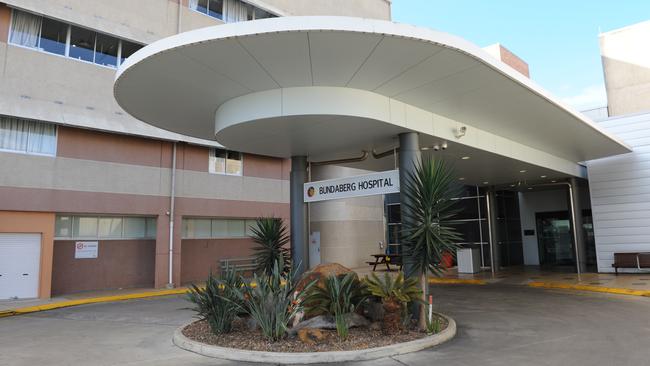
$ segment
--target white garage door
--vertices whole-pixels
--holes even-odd
[[[22,234],[0,233],[0,299],[27,298],[33,298],[38,297],[38,292],[40,265],[41,234]]]

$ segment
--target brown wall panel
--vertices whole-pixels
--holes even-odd
[[[181,248],[181,284],[204,282],[211,271],[216,274],[220,270],[218,266],[221,259],[245,257],[250,257],[253,253],[254,242],[249,238],[243,239],[186,239],[182,240]]]
[[[92,290],[143,287],[154,287],[155,240],[112,240],[108,241],[99,241],[98,259],[74,259],[75,241],[54,241],[54,257],[52,269],[52,295],[60,295]]]
[[[117,134],[60,126],[58,132],[57,155],[63,157],[130,164],[170,168],[171,164],[171,143],[164,141],[125,135]]]
[[[283,176],[283,160],[276,158],[258,155],[249,154],[245,154],[244,159],[244,166],[243,175],[246,176],[275,179],[285,179]]]
[[[209,148],[201,146],[182,143],[177,144],[177,168],[187,170],[199,171],[208,173],[209,155]]]
[[[4,4],[0,3],[0,42],[8,43],[9,28],[10,24],[11,14],[11,9]]]

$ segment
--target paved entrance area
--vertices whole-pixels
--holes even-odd
[[[490,286],[433,286],[437,309],[456,318],[459,328],[457,337],[447,344],[423,352],[358,364],[365,365],[524,365],[636,365],[648,363],[647,341],[650,337],[650,298],[579,292],[558,291],[497,284]],[[174,329],[192,318],[192,313],[187,309],[189,305],[180,295],[111,303],[87,305],[0,319],[0,365],[122,365],[230,365],[234,363],[204,358],[176,348],[170,341]]]

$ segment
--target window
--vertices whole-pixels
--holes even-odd
[[[189,0],[189,8],[196,11],[221,20],[225,22],[236,22],[274,17],[277,16],[240,0]]]
[[[96,64],[115,67],[118,63],[118,58],[119,40],[115,38],[101,34],[97,34],[96,40],[95,53],[95,57],[94,61]]]
[[[55,20],[44,18],[42,21],[42,28],[38,48],[46,52],[52,53],[65,56],[68,30],[68,25],[64,23]]]
[[[156,218],[152,217],[131,217],[109,216],[81,216],[57,215],[55,219],[55,238],[61,239],[151,239],[156,237]]]
[[[237,219],[221,219],[199,218],[183,218],[183,229],[182,236],[186,239],[203,239],[218,238],[222,239],[233,238],[243,238],[252,235],[250,228],[255,224],[255,220]]]
[[[94,62],[94,50],[96,33],[90,30],[74,26],[71,29],[71,33],[69,57],[90,62]]]
[[[209,172],[212,173],[217,174],[236,175],[241,176],[243,172],[243,155],[241,152],[229,151],[222,149],[215,148],[210,150],[209,167]]]
[[[56,149],[56,126],[52,124],[25,120],[17,118],[0,116],[0,150],[16,152],[54,156]]]
[[[117,66],[143,46],[130,42],[121,40],[114,37],[52,19],[46,18],[14,9],[10,36],[8,41],[12,44],[35,49],[96,64],[113,68]]]

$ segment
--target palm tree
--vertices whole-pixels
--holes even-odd
[[[262,217],[257,219],[255,225],[251,227],[252,239],[258,246],[252,248],[256,251],[255,255],[256,271],[260,275],[264,274],[271,275],[277,262],[282,264],[280,271],[282,273],[287,273],[291,264],[290,250],[286,247],[290,240],[286,227],[281,218],[269,217]]]
[[[401,193],[405,195],[402,210],[402,247],[408,276],[419,274],[421,287],[424,301],[426,301],[429,273],[439,276],[442,272],[441,263],[444,253],[456,254],[457,244],[461,238],[455,228],[448,226],[448,222],[459,212],[454,207],[461,188],[458,184],[452,171],[443,161],[427,158],[420,164],[416,164],[415,169],[406,176],[405,186]],[[419,318],[420,326],[424,327],[426,322],[424,306],[419,305]]]

